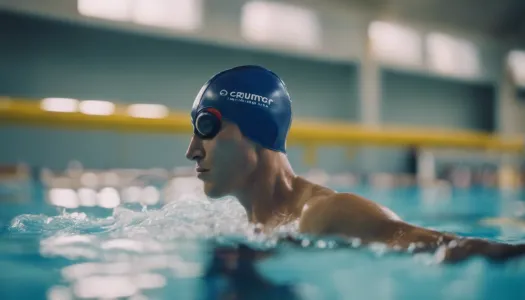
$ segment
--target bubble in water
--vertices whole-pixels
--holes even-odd
[[[455,240],[453,240],[449,242],[448,247],[450,248],[454,248],[458,246],[459,245],[457,241]]]
[[[357,248],[361,246],[361,240],[358,238],[354,238],[351,240],[351,244],[353,248]]]
[[[403,250],[401,246],[399,245],[394,245],[392,248],[392,250],[397,251],[398,251],[398,252]]]
[[[436,263],[440,263],[444,261],[446,257],[447,251],[447,247],[445,246],[440,246],[436,251],[434,255],[434,256]]]
[[[327,247],[327,243],[325,241],[321,240],[319,240],[316,245],[318,248],[325,248]]]
[[[389,249],[387,245],[383,243],[371,243],[369,246],[370,249],[378,256],[383,256]]]

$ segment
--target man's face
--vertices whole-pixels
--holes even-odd
[[[233,194],[246,183],[246,180],[253,171],[257,161],[256,150],[256,146],[243,136],[237,125],[223,120],[221,131],[212,139],[206,140],[194,135],[191,140],[186,155],[189,160],[195,161],[199,178],[204,182],[204,191],[207,196],[211,198],[218,198]]]

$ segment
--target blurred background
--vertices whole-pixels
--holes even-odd
[[[112,200],[102,206],[114,207],[125,200],[125,187],[141,195],[147,186],[137,187],[134,183],[142,175],[164,179],[192,175],[192,164],[183,157],[190,138],[189,110],[198,91],[206,80],[221,70],[244,64],[258,64],[273,70],[284,79],[293,98],[294,122],[289,144],[289,157],[296,171],[319,182],[347,187],[365,184],[388,186],[427,184],[446,184],[465,188],[476,186],[516,189],[524,185],[525,81],[525,3],[517,0],[460,0],[450,1],[424,0],[390,0],[258,1],[236,0],[221,1],[191,0],[0,0],[0,96],[0,177],[3,182],[0,199],[18,202],[57,199],[55,204],[72,207],[96,205],[102,189]],[[162,192],[150,188],[146,202],[158,203]],[[34,183],[42,184],[43,188],[27,189]]]
[[[234,200],[207,202],[185,153],[191,136],[190,109],[201,86],[217,72],[240,65],[257,64],[273,70],[286,82],[293,101],[294,119],[288,141],[288,157],[297,173],[334,189],[357,193],[395,210],[406,222],[461,235],[524,243],[525,232],[525,0],[81,0],[0,0],[0,270],[0,299],[201,299],[191,296],[204,289],[197,285],[207,266],[206,246],[192,240],[200,238],[230,245],[241,240],[268,247],[245,222],[244,211]],[[435,267],[420,258],[384,257],[386,249],[380,245],[370,254],[355,251],[312,253],[290,248],[257,269],[264,277],[240,272],[236,279],[249,287],[263,278],[276,282],[304,282],[303,299],[404,299],[524,299],[523,269],[514,264],[493,266],[478,259],[458,268]],[[209,299],[217,299],[217,284],[211,280]],[[332,247],[323,240],[316,248]]]

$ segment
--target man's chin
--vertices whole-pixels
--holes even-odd
[[[206,183],[205,181],[204,186],[204,192],[207,197],[213,200],[217,200],[224,197],[228,196],[229,195],[212,184],[210,183]]]

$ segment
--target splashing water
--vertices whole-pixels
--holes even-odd
[[[13,220],[9,229],[11,233],[24,234],[41,234],[44,238],[42,244],[53,244],[57,240],[62,241],[68,237],[90,237],[89,242],[86,238],[79,240],[92,244],[94,240],[119,239],[142,240],[149,240],[153,239],[159,242],[166,242],[183,239],[188,240],[206,240],[215,239],[219,241],[229,238],[233,242],[237,239],[245,241],[261,242],[275,240],[280,234],[296,232],[297,223],[288,224],[275,229],[274,234],[267,235],[256,232],[257,225],[248,223],[243,207],[234,199],[230,198],[212,202],[190,195],[186,195],[175,201],[171,202],[158,210],[139,211],[121,206],[114,209],[112,216],[105,218],[98,218],[90,217],[85,213],[74,212],[70,213],[65,212],[58,216],[50,217],[43,215],[20,215]],[[76,242],[77,238],[72,238],[71,240]]]
[[[50,300],[91,298],[170,299],[175,293],[178,299],[199,299],[199,282],[208,265],[210,244],[234,245],[240,242],[263,248],[279,248],[279,254],[258,264],[257,268],[264,277],[276,283],[297,283],[296,290],[302,299],[344,299],[348,298],[391,299],[425,298],[430,299],[476,299],[483,295],[493,295],[501,298],[525,292],[517,280],[525,274],[525,262],[519,259],[513,266],[493,267],[485,260],[475,259],[460,266],[443,267],[437,264],[443,253],[431,254],[401,255],[381,244],[371,244],[365,250],[337,249],[335,239],[314,239],[296,234],[298,223],[283,226],[268,234],[256,232],[257,225],[248,223],[244,209],[234,198],[211,202],[196,194],[184,194],[158,210],[149,210],[122,205],[115,208],[111,216],[103,218],[95,217],[83,212],[64,212],[57,216],[35,215],[21,215],[13,219],[9,228],[9,236],[15,244],[25,237],[38,237],[38,262],[43,266],[50,263],[55,267],[36,267],[29,263],[9,263],[0,261],[0,267],[19,270],[20,290],[38,290],[22,288],[29,284],[36,285],[40,282]],[[288,233],[298,237],[302,247],[283,247],[278,242],[279,238]],[[0,254],[13,258],[36,253],[18,252],[19,248],[7,246]],[[484,286],[489,282],[494,286],[505,285],[512,287],[496,293]],[[362,244],[356,239],[349,242],[353,248],[359,248]]]
[[[206,262],[206,245],[211,241],[220,244],[234,244],[240,241],[268,247],[274,244],[278,234],[295,231],[296,223],[278,228],[275,235],[256,233],[256,225],[248,223],[244,209],[235,199],[231,198],[211,202],[192,194],[187,194],[157,210],[136,209],[122,205],[115,208],[111,216],[104,218],[97,218],[82,212],[64,212],[58,216],[34,215],[21,215],[13,219],[9,228],[9,235],[13,237],[40,236],[38,253],[45,259],[65,258],[71,263],[60,271],[62,284],[55,285],[47,291],[50,299],[134,297],[144,296],[144,292],[162,289],[170,281],[186,278],[196,280],[203,274]],[[187,286],[185,290],[186,295],[192,299],[195,291]]]

